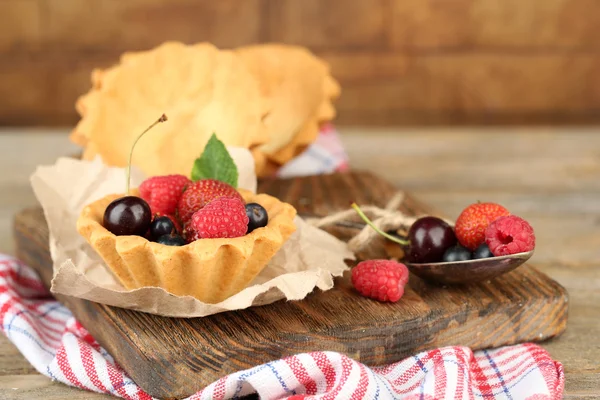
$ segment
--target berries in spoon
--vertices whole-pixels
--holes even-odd
[[[355,203],[352,206],[363,220],[377,232],[388,239],[401,245],[406,249],[406,260],[413,263],[424,263],[441,262],[445,250],[457,244],[457,239],[451,226],[443,220],[432,216],[428,216],[417,219],[411,226],[408,233],[408,240],[403,240],[384,232],[372,223]]]
[[[455,246],[453,246],[446,250],[441,261],[446,262],[466,261],[471,259],[471,252],[466,248],[458,244]]]
[[[477,247],[473,253],[473,259],[478,259],[494,257],[489,247],[486,243],[484,243]]]
[[[248,203],[245,207],[246,213],[249,220],[247,233],[249,233],[256,229],[261,227],[265,227],[268,223],[268,213],[264,207],[257,203]]]
[[[126,196],[113,200],[106,208],[103,218],[103,226],[112,233],[116,235],[133,235],[144,236],[148,230],[151,223],[152,217],[151,210],[147,202],[140,197],[129,195],[131,163],[134,147],[140,138],[153,127],[159,123],[167,120],[166,114],[162,116],[138,136],[134,142],[130,151],[128,166],[126,170]]]
[[[408,261],[416,263],[429,263],[441,261],[446,250],[457,243],[457,239],[451,226],[440,218],[430,216],[426,216],[415,221],[411,226],[408,233],[410,244],[407,256]]]

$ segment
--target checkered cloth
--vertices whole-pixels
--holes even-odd
[[[326,124],[321,129],[319,135],[315,141],[301,154],[287,163],[277,172],[277,176],[284,178],[295,176],[303,176],[346,171],[349,167],[348,158],[342,144],[338,133],[334,127],[330,124]]]
[[[447,347],[417,354],[404,360],[384,367],[370,368],[341,354],[332,352],[317,352],[300,354],[225,376],[189,398],[194,400],[207,399],[230,399],[257,392],[261,399],[505,399],[553,400],[562,398],[564,375],[562,365],[552,359],[546,351],[537,345],[527,343],[486,351],[473,352],[466,347]],[[68,309],[52,298],[32,269],[14,258],[0,255],[0,316],[3,331],[26,358],[40,373],[65,384],[92,391],[110,394],[127,399],[145,400],[153,398],[134,383],[111,357],[77,321]]]
[[[526,343],[518,345],[474,353],[467,347],[447,347],[420,353],[399,362],[383,367],[368,367],[341,354],[333,352],[316,352],[300,354],[225,376],[193,395],[188,399],[229,399],[255,393],[262,399],[468,399],[505,399],[550,400],[563,398],[564,376],[562,365],[552,359],[546,351],[535,344]],[[0,318],[3,332],[40,374],[67,385],[128,399],[144,400],[152,398],[133,382],[112,358],[74,317],[68,309],[52,298],[32,268],[9,256],[0,255]],[[297,166],[280,172],[282,177],[295,171],[298,175],[347,169],[347,161],[335,131],[329,126],[310,149],[293,163]]]

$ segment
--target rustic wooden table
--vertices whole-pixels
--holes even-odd
[[[570,295],[569,327],[562,336],[542,344],[553,357],[564,364],[566,376],[565,399],[600,398],[600,129],[564,128],[556,129],[372,129],[340,128],[353,168],[371,170],[447,214],[454,219],[465,205],[478,200],[499,202],[531,222],[538,237],[537,250],[531,262],[566,287]],[[38,164],[52,163],[58,156],[71,154],[78,150],[69,143],[64,130],[0,130],[0,196],[0,252],[12,254],[13,246],[11,232],[12,216],[16,211],[36,203],[27,178]],[[0,334],[0,399],[89,399],[112,398],[66,387],[38,374],[6,338]]]

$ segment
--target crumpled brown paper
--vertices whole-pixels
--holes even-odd
[[[207,304],[189,296],[182,297],[171,294],[161,288],[151,287],[132,290],[125,289],[116,279],[100,258],[76,230],[76,223],[79,213],[85,205],[110,193],[124,192],[125,178],[124,169],[105,166],[100,159],[84,161],[61,157],[53,166],[39,166],[31,178],[32,187],[43,208],[50,232],[50,247],[54,270],[51,291],[104,304],[172,317],[201,317],[225,311],[272,303],[279,300],[300,300],[315,289],[328,290],[333,287],[334,277],[341,276],[346,269],[345,259],[355,259],[346,244],[324,231],[309,225],[296,216],[297,230],[283,246],[252,284],[240,292],[217,304]],[[255,192],[256,186],[252,155],[245,149],[229,148],[240,172],[239,187]],[[132,170],[132,187],[136,187],[144,178],[140,171]]]

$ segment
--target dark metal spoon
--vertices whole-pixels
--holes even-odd
[[[453,262],[421,263],[411,263],[405,262],[405,264],[411,272],[425,280],[448,284],[458,284],[478,282],[494,278],[511,271],[523,264],[530,259],[534,252],[534,251],[504,256]]]

